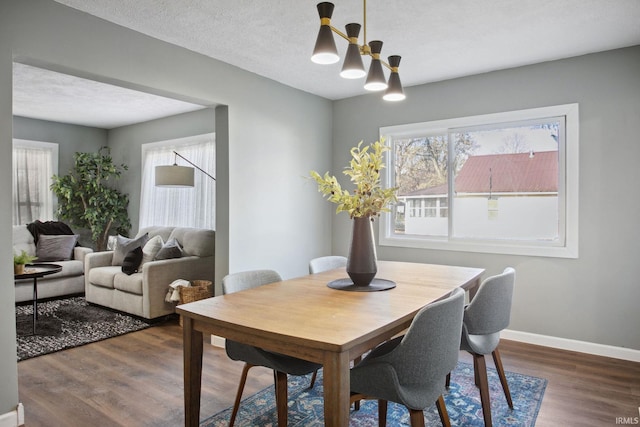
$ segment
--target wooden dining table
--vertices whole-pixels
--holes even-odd
[[[199,426],[203,348],[203,334],[210,334],[322,364],[324,381],[324,426],[349,426],[350,361],[409,327],[414,317],[421,308],[448,295],[452,290],[459,287],[473,292],[479,284],[483,269],[464,267],[388,261],[378,261],[377,278],[392,280],[397,286],[389,290],[373,292],[354,292],[328,288],[327,283],[347,276],[344,268],[281,281],[244,291],[210,298],[178,306],[176,310],[183,318],[185,427]]]

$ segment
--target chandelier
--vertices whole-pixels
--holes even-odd
[[[366,15],[366,0],[363,0],[363,13],[364,17],[363,26],[363,44],[359,45],[358,41],[361,25],[357,23],[350,23],[345,26],[346,34],[332,26],[330,22],[334,7],[334,3],[322,2],[316,5],[320,18],[320,28],[311,60],[319,64],[333,64],[340,60],[332,32],[337,34],[349,42],[340,76],[344,78],[351,79],[366,77],[364,88],[370,91],[385,91],[383,99],[389,101],[404,101],[405,97],[398,72],[399,65],[401,57],[397,55],[388,56],[388,63],[380,59],[383,42],[378,40],[367,42]],[[368,72],[365,71],[362,58],[363,54],[372,57]],[[388,82],[384,76],[383,65],[391,71]]]

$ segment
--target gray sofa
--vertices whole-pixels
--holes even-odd
[[[165,297],[171,283],[177,279],[192,280],[207,280],[214,281],[214,270],[215,232],[211,230],[183,227],[150,227],[139,230],[136,238],[148,233],[149,239],[159,235],[165,243],[175,238],[183,249],[183,256],[171,259],[151,260],[142,264],[138,271],[130,275],[123,273],[121,265],[111,265],[115,251],[95,252],[85,257],[85,288],[86,300],[91,303],[107,307],[147,319],[152,319],[174,313],[176,304],[166,302]]]
[[[49,263],[61,265],[63,271],[38,279],[38,299],[44,299],[84,293],[85,289],[84,270],[84,259],[87,254],[92,252],[91,248],[76,246],[73,250],[72,260],[62,261],[50,261]],[[14,253],[20,253],[21,250],[25,250],[30,256],[36,256],[36,246],[33,236],[25,224],[19,226],[13,226],[13,249]],[[15,301],[20,302],[31,301],[33,297],[33,279],[24,279],[15,281]],[[36,260],[35,263],[47,263]]]

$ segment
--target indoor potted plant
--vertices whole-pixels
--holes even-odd
[[[323,177],[315,171],[310,171],[311,177],[318,183],[318,189],[329,201],[337,204],[336,213],[347,212],[353,221],[353,231],[347,266],[347,272],[355,286],[368,286],[376,275],[377,269],[375,247],[372,224],[373,220],[383,212],[390,212],[389,205],[397,201],[397,187],[389,188],[382,188],[380,180],[380,173],[384,166],[383,154],[390,149],[381,141],[377,141],[369,146],[362,146],[362,141],[350,150],[352,158],[348,167],[343,171],[355,185],[353,192],[343,189],[335,177],[326,172]]]
[[[114,231],[123,235],[127,234],[131,226],[128,214],[128,195],[124,194],[114,187],[115,182],[128,167],[124,164],[117,165],[113,161],[108,147],[103,147],[93,153],[75,152],[74,157],[74,167],[67,175],[61,176],[53,175],[51,189],[58,198],[58,218],[68,220],[71,225],[90,230],[96,251],[102,251],[106,249],[109,235]]]
[[[14,253],[13,257],[14,263],[14,274],[24,274],[24,268],[26,264],[29,264],[34,261],[37,257],[29,255],[25,250],[22,250],[19,255]]]

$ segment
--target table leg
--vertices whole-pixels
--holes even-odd
[[[332,427],[348,427],[349,423],[350,403],[350,378],[349,374],[350,362],[348,353],[327,353],[323,366],[324,384],[324,408],[325,426]]]
[[[33,277],[33,303],[32,330],[34,336],[36,333],[36,324],[38,316],[37,305],[38,298],[37,293],[37,277]]]
[[[200,415],[201,382],[202,372],[203,348],[203,333],[193,329],[193,322],[191,318],[183,316],[183,334],[184,378],[184,399],[185,421],[185,427],[198,427]]]

